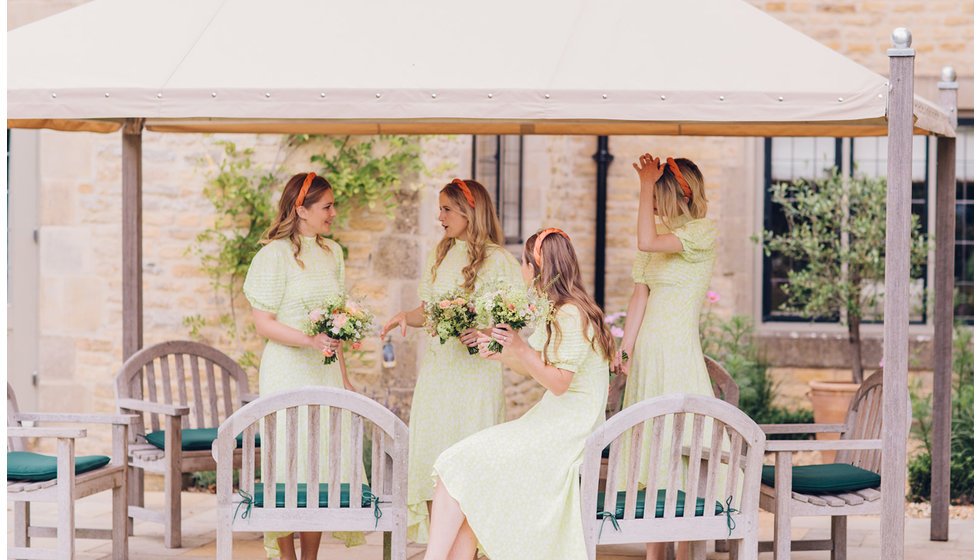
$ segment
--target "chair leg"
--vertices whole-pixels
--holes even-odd
[[[216,560],[232,560],[233,554],[233,537],[230,525],[226,519],[219,519],[217,531],[216,552]]]
[[[181,489],[182,485],[181,452],[181,429],[180,418],[176,416],[167,416],[166,420],[165,439],[165,459],[167,467],[164,483],[164,502],[165,547],[170,548],[181,548]]]
[[[667,542],[665,547],[664,560],[675,560],[676,556],[675,551],[675,543],[671,542]]]
[[[57,558],[70,559],[75,558],[75,450],[74,439],[68,438],[58,438],[57,467],[57,532],[56,536]]]
[[[688,557],[694,560],[706,560],[707,556],[707,541],[692,541],[686,544],[689,548],[689,555]]]
[[[846,560],[847,538],[847,529],[846,531],[847,516],[832,516],[831,519],[831,560]]]
[[[113,560],[128,560],[128,554],[129,519],[128,514],[128,493],[126,472],[123,473],[122,481],[119,485],[112,488],[112,556]]]
[[[144,507],[144,471],[130,466],[127,470],[128,491],[128,505],[139,507]],[[129,536],[134,535],[134,521],[132,517],[127,514],[127,532]]]
[[[791,466],[791,454],[786,452],[776,453],[775,484],[775,498],[773,556],[774,560],[790,560],[791,546],[791,516],[792,500],[791,487],[792,481]]]
[[[14,545],[17,547],[30,547],[29,529],[30,523],[30,502],[22,501],[14,502]]]

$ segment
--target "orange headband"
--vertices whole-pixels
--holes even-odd
[[[304,201],[308,191],[314,178],[316,177],[316,173],[310,172],[305,179],[295,203],[295,207],[297,208],[301,207]]]
[[[461,179],[456,178],[451,182],[456,185],[460,188],[464,195],[466,199],[468,204],[471,208],[475,209],[475,201],[474,197],[467,184]]]
[[[533,253],[535,261],[540,268],[541,264],[541,247],[544,238],[553,233],[558,233],[564,236],[567,240],[571,241],[569,237],[563,230],[556,228],[548,228],[541,231],[538,235],[535,242]]]
[[[666,165],[671,171],[681,187],[683,192],[688,199],[692,199],[692,191],[689,185],[681,173],[678,166],[673,158],[669,157],[666,160]]]

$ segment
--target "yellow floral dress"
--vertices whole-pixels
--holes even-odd
[[[442,344],[436,336],[426,341],[427,347],[419,372],[414,392],[409,424],[410,435],[408,475],[408,537],[418,543],[428,542],[428,513],[426,502],[433,500],[434,484],[431,475],[433,463],[441,452],[469,435],[504,421],[506,412],[502,368],[500,363],[469,354],[459,339],[451,339]],[[435,261],[435,249],[429,254],[417,294],[424,303],[438,301],[451,291],[459,290],[464,281],[462,270],[469,262],[466,242],[457,240],[441,262],[434,281],[430,272]],[[486,259],[477,276],[473,297],[477,297],[501,283],[509,287],[524,287],[517,260],[504,249],[490,244]]]
[[[650,290],[645,311],[631,358],[630,372],[625,389],[623,408],[646,399],[668,394],[698,394],[714,396],[702,353],[699,330],[700,310],[708,288],[716,255],[716,228],[709,219],[689,220],[671,231],[658,223],[658,233],[673,233],[682,242],[683,250],[677,253],[637,252],[632,272],[634,282],[646,284]],[[671,420],[667,418],[664,428],[665,437],[660,457],[658,481],[666,481],[666,465],[670,446]],[[619,489],[625,489],[626,464],[630,453],[628,439],[623,446]],[[639,481],[645,481],[648,473],[648,461],[642,461]],[[649,457],[650,439],[646,438],[642,449],[643,457]],[[710,446],[710,421],[704,428],[705,442]],[[679,489],[685,488],[688,471],[684,466]],[[686,423],[686,434],[690,438],[692,420],[689,416]],[[643,433],[650,434],[652,423],[648,422]]]
[[[579,470],[587,437],[604,421],[604,409],[608,391],[608,361],[591,346],[592,328],[584,335],[578,307],[565,304],[554,316],[561,329],[561,338],[550,342],[548,356],[553,366],[575,372],[568,390],[560,396],[547,392],[537,404],[520,418],[482,431],[449,448],[436,461],[434,471],[460,506],[481,547],[492,560],[562,559],[575,560],[587,558],[581,516]],[[532,348],[542,351],[546,338],[543,321],[528,341]]]
[[[328,299],[345,293],[345,272],[342,248],[335,242],[325,238],[326,250],[319,247],[315,237],[303,237],[300,258],[305,266],[301,268],[294,258],[292,242],[288,239],[274,240],[262,248],[253,259],[244,282],[243,291],[254,309],[275,313],[277,322],[307,333],[309,321],[308,314],[311,309],[323,305]],[[288,346],[269,340],[264,348],[259,369],[259,395],[267,395],[288,389],[312,386],[343,387],[339,361],[324,366],[322,355],[313,348]],[[281,482],[285,482],[287,454],[295,454],[295,450],[286,450],[285,416],[280,412],[277,427],[276,473]],[[292,533],[288,532],[264,533],[264,542],[268,556],[272,558],[280,556],[276,539]],[[328,480],[327,446],[321,442],[319,463],[321,481]],[[351,546],[364,543],[363,533],[338,533],[333,535]],[[306,480],[307,457],[304,452],[296,455],[298,480]],[[306,449],[308,436],[305,423],[299,422],[298,448]],[[345,445],[345,455],[342,459],[344,472],[349,472],[350,457]],[[329,434],[328,418],[322,419],[321,434]],[[349,419],[345,421],[345,428],[349,429]]]

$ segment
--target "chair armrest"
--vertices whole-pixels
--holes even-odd
[[[134,399],[123,398],[116,401],[118,407],[122,409],[139,411],[143,412],[164,414],[171,416],[183,416],[189,414],[189,407],[162,403],[156,403]]]
[[[767,440],[765,443],[765,452],[788,452],[822,450],[859,450],[882,449],[882,440],[878,439],[863,439],[859,440],[808,440],[804,441],[796,440]]]
[[[239,397],[242,402],[245,403],[251,402],[259,398],[259,394],[247,393],[241,393]]]
[[[8,437],[42,437],[71,438],[75,439],[87,437],[87,430],[79,428],[51,428],[29,427],[7,427],[7,433]]]
[[[47,413],[16,413],[13,419],[20,421],[49,422],[62,422],[129,425],[138,419],[138,415],[117,414],[119,415],[101,414]]]
[[[846,428],[846,424],[761,424],[759,425],[765,434],[786,434],[809,433],[843,433]]]

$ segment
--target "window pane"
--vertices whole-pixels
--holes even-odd
[[[974,179],[973,175],[974,163],[974,130],[972,120],[958,126],[956,144],[956,172],[957,186],[956,190],[954,264],[955,306],[954,317],[973,324],[973,281],[974,235]]]

